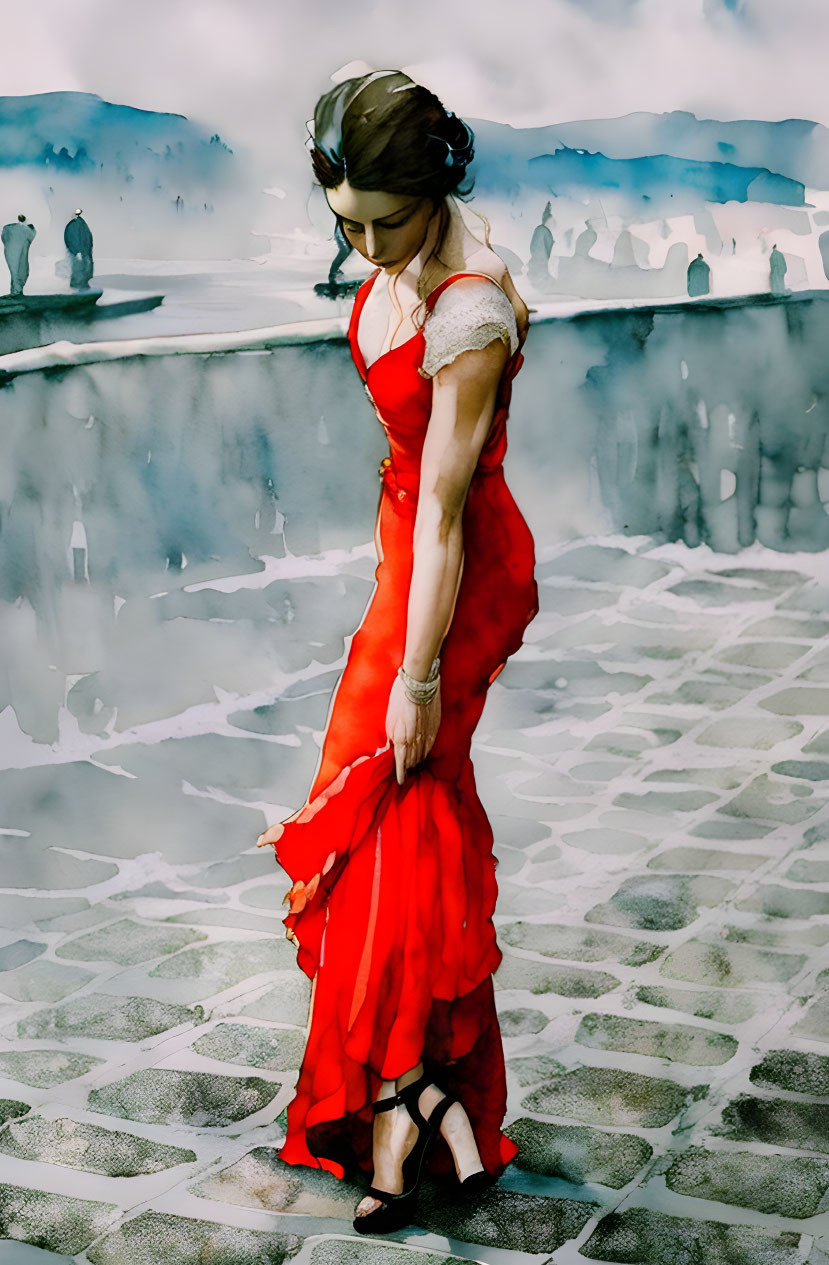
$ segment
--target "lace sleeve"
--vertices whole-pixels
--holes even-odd
[[[463,351],[482,348],[499,337],[513,354],[517,350],[519,343],[515,313],[507,296],[497,285],[482,278],[463,280],[447,287],[439,297],[425,325],[425,348],[422,367],[422,376],[431,377]]]

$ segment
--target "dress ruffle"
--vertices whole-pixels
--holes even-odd
[[[361,1163],[370,1161],[370,1104],[383,1080],[392,1080],[425,1059],[441,1066],[441,1079],[452,1081],[472,1121],[484,1165],[497,1173],[517,1150],[500,1132],[501,1114],[491,1115],[492,1079],[504,1076],[491,976],[501,959],[492,922],[497,893],[491,828],[476,791],[471,760],[456,783],[436,778],[424,761],[398,785],[390,744],[350,765],[296,817],[285,822],[275,846],[277,859],[295,882],[286,927],[298,943],[298,964],[316,982],[308,1043],[296,1097],[288,1108],[289,1132],[281,1156],[290,1163],[318,1163],[341,1176],[344,1165],[335,1157],[350,1151]],[[446,1155],[438,1154],[432,1169],[447,1171]]]

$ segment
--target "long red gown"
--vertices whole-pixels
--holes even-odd
[[[537,611],[533,538],[505,482],[503,467],[512,379],[524,360],[513,352],[502,374],[493,421],[470,486],[463,516],[464,564],[454,615],[440,652],[442,720],[430,755],[398,785],[384,725],[389,694],[404,653],[420,460],[431,409],[432,382],[418,373],[424,350],[423,329],[366,368],[356,339],[360,313],[379,269],[358,290],[348,331],[352,357],[382,420],[391,453],[381,469],[382,487],[375,535],[378,557],[375,588],[352,644],[331,706],[317,775],[304,807],[282,824],[276,858],[294,882],[286,925],[298,942],[298,964],[314,981],[307,1045],[294,1098],[288,1108],[283,1161],[325,1168],[341,1178],[349,1161],[371,1171],[372,1111],[381,1081],[399,1076],[422,1060],[436,1068],[441,1083],[465,1104],[485,1168],[497,1175],[518,1150],[501,1132],[506,1105],[505,1069],[491,976],[501,959],[492,920],[497,894],[492,830],[476,790],[469,746],[491,684]],[[429,1154],[432,1174],[452,1172],[452,1158],[442,1138]],[[468,273],[449,276],[426,300],[429,311],[445,286]]]

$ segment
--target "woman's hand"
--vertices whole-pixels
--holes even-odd
[[[440,685],[429,704],[418,705],[411,702],[406,695],[402,679],[397,675],[391,690],[386,718],[386,733],[394,748],[397,781],[401,786],[404,782],[406,771],[420,763],[429,754],[437,735],[441,716]]]

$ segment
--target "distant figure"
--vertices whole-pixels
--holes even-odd
[[[710,268],[700,252],[697,257],[689,264],[687,271],[687,287],[688,295],[692,297],[708,294],[710,290]]]
[[[784,254],[780,252],[775,244],[772,249],[769,261],[770,265],[770,290],[772,294],[786,294],[785,277],[787,265]]]
[[[580,234],[575,243],[575,254],[584,257],[588,257],[593,246],[599,238],[591,220],[586,221],[586,227]]]
[[[20,214],[17,221],[5,225],[0,233],[6,261],[11,277],[10,296],[21,296],[29,274],[29,248],[36,234],[35,226],[27,221],[25,214]]]
[[[174,202],[176,213],[180,213],[183,209],[184,204],[182,196],[180,194],[176,196],[175,203]]]
[[[736,238],[732,236],[732,255],[736,255]]]
[[[820,235],[818,242],[824,273],[829,281],[829,229]]]
[[[338,248],[338,252],[329,269],[328,283],[333,292],[344,278],[340,270],[342,264],[353,251],[352,245],[345,236],[338,218],[335,223],[334,235]]]
[[[74,289],[86,289],[93,274],[93,236],[79,209],[75,210],[74,217],[66,225],[64,233],[64,242],[71,259],[71,267],[70,286]]]
[[[536,284],[543,284],[549,280],[549,261],[554,241],[553,235],[546,223],[552,216],[550,200],[545,207],[541,218],[541,222],[534,230],[531,238],[530,249],[530,257],[527,269],[528,278]]]

